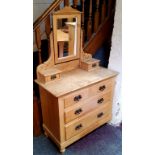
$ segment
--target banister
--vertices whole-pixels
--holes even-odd
[[[45,20],[48,15],[55,9],[60,5],[63,0],[55,0],[43,13],[41,16],[39,16],[33,24],[33,30],[35,30],[43,20]]]
[[[106,8],[106,1],[104,0],[102,4],[102,13],[103,13],[101,17],[102,18],[101,23],[100,25],[96,23],[97,24],[96,28],[94,32],[92,32],[92,10],[93,1],[91,0],[90,0],[89,7],[89,17],[87,23],[85,23],[87,28],[87,30],[84,26],[84,4],[85,0],[81,0],[82,8],[82,24],[83,32],[86,32],[82,35],[85,35],[88,40],[86,41],[88,42],[83,42],[84,47],[83,48],[84,51],[88,53],[92,53],[96,51],[107,38],[108,34],[109,36],[112,29],[110,26],[111,26],[113,22],[112,19],[110,19],[114,17],[114,14],[112,14],[112,11],[115,12],[115,1],[117,0],[109,0],[108,6]],[[68,0],[54,0],[52,4],[45,10],[41,16],[37,18],[33,25],[33,29],[36,33],[36,31],[42,22],[45,22],[45,30],[47,34],[47,38],[51,30],[50,29],[49,25],[48,17],[50,21],[50,17],[48,16],[57,9],[63,1],[65,6],[67,5],[68,6],[70,1]],[[97,11],[99,11],[99,2],[101,1],[97,0]],[[74,0],[74,7],[76,6],[78,1],[76,0]],[[106,16],[106,10],[108,10],[108,14]],[[112,22],[110,22],[111,20]]]
[[[103,41],[104,42],[109,38],[107,37],[111,36],[113,27],[113,19],[112,17],[110,18],[106,18],[98,28],[97,32],[93,34],[87,43],[85,43],[83,50],[84,52],[93,54],[103,45]]]

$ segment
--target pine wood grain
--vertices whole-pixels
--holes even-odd
[[[110,109],[111,105],[110,104],[106,104],[106,106],[102,105],[103,106],[99,107],[96,109],[90,112],[86,115],[77,119],[76,120],[69,123],[65,125],[66,135],[66,140],[67,140],[77,134],[86,129],[88,128],[86,127],[88,127],[95,122],[101,119],[103,119],[103,117],[107,116],[108,113],[110,113],[109,107]],[[99,113],[100,114],[103,113],[103,116],[99,117],[101,118],[97,117]],[[82,125],[80,126],[82,127],[77,129],[77,126],[80,125]]]
[[[96,108],[102,106],[100,105],[104,105],[104,108],[108,103],[108,101],[111,101],[112,97],[111,88],[108,93],[94,96],[89,98],[86,100],[84,100],[84,101],[74,105],[66,109],[65,110],[65,123],[67,123],[75,119],[80,117]],[[76,113],[80,108],[81,112],[80,113]]]
[[[79,69],[72,70],[69,72],[62,73],[61,77],[59,80],[50,82],[47,84],[43,84],[37,80],[35,80],[39,85],[55,96],[58,97],[65,95],[74,91],[76,91],[85,87],[90,86],[90,85],[95,83],[100,82],[109,78],[114,77],[118,74],[117,72],[109,70],[105,68],[99,67],[99,68],[90,72],[88,72],[84,70],[77,68]],[[72,83],[69,82],[72,81]]]

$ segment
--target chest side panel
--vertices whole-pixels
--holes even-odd
[[[43,127],[45,130],[46,131],[51,133],[49,134],[51,134],[55,137],[57,141],[60,141],[60,134],[59,130],[60,126],[59,121],[59,108],[58,99],[52,95],[47,91],[41,87],[39,88],[40,90],[40,94],[42,110],[43,122]]]

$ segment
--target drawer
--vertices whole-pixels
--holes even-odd
[[[106,102],[113,100],[112,99],[112,91],[110,91],[105,94],[103,94],[97,95],[88,99],[83,102],[78,104],[79,105],[72,106],[65,109],[65,123],[67,123],[81,116],[94,109],[95,108],[100,107],[98,106],[104,105],[104,107],[108,106],[105,104],[110,104]]]
[[[108,92],[109,91],[110,91],[114,84],[114,78],[110,79],[107,80],[103,81],[102,81],[98,83],[94,84],[91,86],[87,88],[85,88],[81,90],[79,90],[75,92],[71,93],[68,95],[64,97],[64,104],[65,108],[69,107],[70,106],[75,105],[75,103],[81,103],[81,101],[83,101],[89,97],[96,95],[103,92],[104,93]]]
[[[77,91],[68,95],[64,97],[64,104],[65,108],[71,106],[72,105],[76,105],[74,104],[79,103],[87,98],[88,98],[88,88],[84,88],[84,89]]]
[[[97,69],[99,66],[99,64],[100,60],[92,58],[92,59],[87,60],[83,61],[85,60],[81,61],[80,65],[80,69],[81,68],[85,70],[90,71]]]
[[[86,129],[91,125],[96,122],[106,118],[109,115],[111,115],[111,104],[107,104],[107,106],[106,107],[100,106],[102,107],[98,108],[84,116],[79,118],[79,120],[76,120],[69,123],[65,125],[65,129],[66,139],[67,140],[74,136],[75,135],[79,134],[82,131]]]
[[[90,94],[90,96],[93,95],[98,94],[102,92],[102,93],[106,93],[107,92],[113,88],[115,80],[114,82],[114,78],[111,79],[107,79],[109,80],[102,81],[94,85],[89,88],[90,90],[89,96]]]

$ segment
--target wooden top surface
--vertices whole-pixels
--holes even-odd
[[[112,77],[116,76],[118,73],[114,71],[101,67],[100,67],[97,69],[89,72],[81,69],[80,68],[64,73],[61,74],[61,78],[55,81],[52,81],[45,84],[40,83],[38,80],[35,80],[36,84],[37,83],[48,91],[55,96],[58,97],[65,95],[74,91],[88,86],[95,83],[109,78]]]

